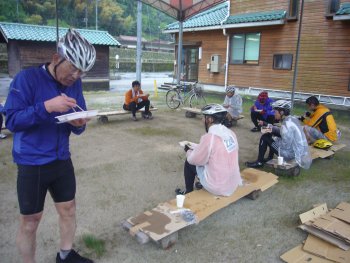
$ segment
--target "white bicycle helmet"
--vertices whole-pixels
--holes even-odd
[[[80,33],[73,29],[69,29],[65,36],[60,39],[58,43],[58,54],[73,64],[77,68],[83,72],[89,71],[93,66],[95,62],[96,58],[96,53],[95,49],[92,44],[89,43],[85,38],[80,35]]]
[[[202,108],[202,114],[205,116],[209,116],[213,117],[214,121],[214,123],[222,123],[224,120],[227,114],[227,110],[221,105],[217,104],[208,104]]]
[[[271,108],[278,110],[278,111],[283,110],[285,115],[289,115],[291,107],[291,102],[286,100],[278,100],[274,102],[273,102],[271,106],[273,107]]]
[[[234,93],[235,91],[235,87],[233,86],[228,86],[226,89],[226,93],[230,92]]]

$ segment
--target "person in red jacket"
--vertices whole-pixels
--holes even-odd
[[[144,93],[141,89],[141,85],[139,81],[136,80],[132,82],[132,88],[125,93],[125,101],[123,107],[124,110],[131,111],[132,113],[132,119],[137,122],[136,113],[136,112],[144,107],[145,107],[145,112],[142,114],[143,118],[148,119],[152,119],[152,114],[149,110],[150,104],[149,98],[149,94],[148,93]]]

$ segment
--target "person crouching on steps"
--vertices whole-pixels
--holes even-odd
[[[310,167],[312,160],[307,141],[304,131],[297,118],[290,115],[291,104],[290,101],[283,100],[279,100],[271,104],[275,112],[275,120],[281,122],[281,128],[273,126],[263,133],[265,134],[260,137],[258,159],[253,162],[247,162],[245,163],[247,167],[256,168],[264,167],[264,163],[272,159],[275,154],[284,157],[284,159],[289,160],[295,159],[296,163],[302,168],[307,169]],[[267,159],[264,158],[266,152],[269,146],[270,149],[269,154]]]
[[[132,113],[132,119],[137,122],[136,113],[136,112],[144,107],[145,107],[145,110],[143,114],[142,113],[143,118],[148,119],[152,119],[152,114],[149,110],[150,106],[149,95],[148,93],[143,93],[140,82],[136,80],[132,82],[132,88],[125,93],[125,101],[123,107],[124,110],[131,111]]]
[[[228,196],[232,195],[238,186],[242,184],[238,159],[238,141],[234,132],[223,125],[222,125],[227,113],[226,109],[222,105],[214,104],[209,104],[202,109],[203,119],[205,127],[207,133],[202,136],[199,144],[192,144],[194,149],[190,149],[186,144],[185,149],[187,158],[184,165],[184,173],[186,190],[176,189],[176,194],[186,194],[193,191],[193,186],[196,174],[197,175],[203,187],[209,192],[215,195]]]

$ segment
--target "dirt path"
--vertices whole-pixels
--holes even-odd
[[[218,212],[199,224],[180,231],[178,244],[167,250],[161,250],[153,243],[141,245],[119,226],[121,221],[153,207],[159,203],[174,198],[174,188],[184,185],[183,168],[184,152],[177,142],[184,140],[198,142],[204,131],[200,118],[190,119],[184,117],[184,111],[171,111],[160,105],[160,110],[155,113],[152,121],[141,120],[133,123],[127,115],[112,117],[107,125],[101,125],[95,120],[91,121],[84,135],[71,137],[71,151],[77,177],[77,217],[78,226],[76,238],[76,247],[87,255],[89,251],[82,243],[81,238],[83,234],[90,233],[106,242],[106,253],[99,259],[92,255],[96,262],[106,263],[121,262],[280,262],[279,256],[305,239],[306,234],[296,229],[298,222],[298,214],[311,208],[313,204],[325,202],[332,208],[341,201],[350,201],[350,178],[348,166],[349,147],[337,154],[333,160],[318,160],[311,169],[295,179],[281,178],[280,183],[265,192],[256,200],[243,199]],[[1,198],[0,209],[1,238],[0,243],[0,261],[6,263],[19,262],[15,246],[15,238],[18,210],[16,194],[16,167],[12,162],[11,151],[12,137],[0,141],[0,194]],[[43,220],[39,228],[37,250],[38,263],[54,262],[58,241],[57,217],[50,197],[47,197]],[[239,140],[241,170],[244,162],[256,159],[259,134],[249,132],[251,124],[247,117],[233,128]],[[343,136],[349,146],[350,135],[348,131],[344,131]],[[340,173],[334,175],[334,169]]]

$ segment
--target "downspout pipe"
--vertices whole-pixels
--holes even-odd
[[[227,34],[226,29],[227,28],[223,28],[223,35],[227,37],[226,55],[225,64],[225,77],[224,81],[225,89],[225,91],[228,85],[228,74],[229,56],[229,50],[230,36]],[[221,24],[221,27],[225,21],[226,21],[230,14],[230,1],[228,1],[228,11],[226,16],[220,24]]]
[[[295,61],[294,72],[292,88],[291,101],[291,112],[293,112],[294,104],[294,97],[296,88],[296,84],[298,72],[298,64],[300,49],[300,42],[302,26],[302,22],[304,5],[304,0],[301,0],[300,18],[299,21],[298,36],[297,41],[296,54]]]

